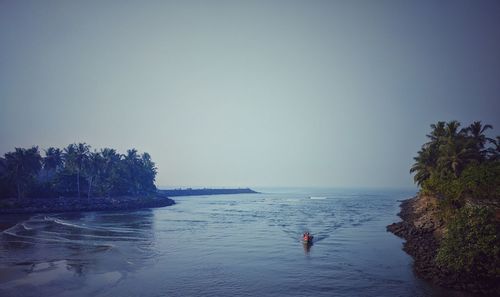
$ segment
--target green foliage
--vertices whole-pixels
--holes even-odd
[[[34,182],[35,177],[41,169],[41,157],[38,150],[38,147],[35,146],[29,149],[19,148],[15,148],[15,152],[9,152],[5,154],[6,166],[6,170],[3,178],[7,180],[8,186],[15,187],[19,199],[24,196],[25,193]]]
[[[422,194],[431,195],[438,197],[438,205],[440,218],[447,222],[453,217],[458,209],[463,206],[465,202],[463,198],[463,184],[451,174],[445,175],[439,175],[433,174],[430,178],[425,181],[422,186]]]
[[[439,196],[443,202],[460,207],[466,198],[480,200],[500,200],[500,161],[489,161],[478,164],[470,164],[464,169],[459,177],[456,177],[452,174],[431,174],[429,178],[422,183],[422,193],[425,194]]]
[[[476,199],[500,199],[500,160],[496,160],[489,162],[485,162],[481,164],[468,166],[462,173],[458,181],[462,188],[462,193],[466,194],[466,195]]]
[[[77,144],[72,144],[68,145],[68,147],[64,149],[64,157],[66,168],[72,172],[76,175],[77,192],[79,199],[81,195],[80,185],[81,181],[81,176],[83,168],[88,160],[88,156],[90,151],[90,146],[85,143],[81,143]]]
[[[431,195],[435,195],[442,198],[445,197],[451,200],[459,200],[462,195],[463,189],[463,185],[460,183],[458,178],[456,178],[451,174],[437,175],[439,174],[432,174],[422,185],[423,193]]]
[[[46,156],[42,159],[36,147],[29,149],[22,149],[16,148],[16,151],[5,154],[5,159],[0,158],[0,197],[7,197],[17,192],[19,197],[26,193],[33,197],[80,196],[81,192],[85,192],[87,197],[96,196],[142,195],[152,193],[156,191],[154,183],[156,173],[156,167],[149,154],[145,153],[141,155],[134,149],[129,150],[126,155],[118,154],[115,149],[106,148],[99,151],[90,152],[90,146],[84,143],[71,144],[62,150],[55,148],[50,148],[45,151]]]
[[[60,168],[63,164],[63,153],[60,149],[52,147],[51,147],[44,151],[46,156],[43,159],[43,168],[47,171],[54,171]]]
[[[447,204],[454,205],[461,202],[464,198],[489,199],[498,199],[500,190],[499,157],[499,142],[485,136],[485,131],[492,129],[491,125],[483,125],[478,121],[465,128],[460,129],[460,122],[452,121],[447,123],[441,122],[431,125],[432,131],[426,136],[431,140],[424,144],[415,158],[415,162],[409,171],[414,174],[414,180],[422,189],[422,193],[435,195],[444,199],[448,199]]]
[[[420,186],[427,180],[431,177],[432,172],[433,172],[437,162],[437,155],[435,151],[435,146],[427,146],[429,147],[424,147],[419,152],[418,156],[414,158],[415,162],[411,168],[409,173],[415,173],[414,179],[415,183],[416,183]]]
[[[468,127],[460,129],[460,123],[453,121],[448,123],[440,122],[431,126],[432,130],[428,137],[430,141],[422,146],[409,172],[415,173],[414,180],[421,188],[421,193],[438,197],[439,216],[445,221],[448,229],[440,245],[436,259],[436,263],[441,266],[457,272],[473,275],[479,279],[487,279],[496,282],[500,277],[500,242],[499,225],[494,216],[494,207],[482,206],[474,206],[470,204],[489,205],[500,202],[500,136],[495,141],[485,136],[485,131],[493,128],[489,125],[483,125],[479,122],[475,122]]]
[[[452,270],[460,272],[474,273],[479,277],[496,278],[500,277],[500,230],[498,225],[494,220],[494,215],[493,211],[486,207],[472,206],[465,206],[456,212],[455,216],[448,224],[448,230],[444,238],[441,243],[436,259],[437,264]]]

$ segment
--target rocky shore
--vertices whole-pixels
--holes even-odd
[[[402,221],[387,226],[387,231],[391,232],[400,237],[405,239],[403,250],[414,258],[414,270],[418,276],[440,286],[477,293],[485,294],[489,296],[495,296],[499,289],[499,285],[487,281],[470,274],[453,272],[437,265],[435,261],[440,242],[443,237],[446,227],[443,221],[437,216],[437,202],[436,198],[429,196],[418,196],[401,202],[401,211],[398,215],[401,217]]]
[[[89,199],[86,197],[79,198],[73,197],[47,198],[34,198],[18,200],[19,199],[4,199],[0,201],[0,214],[14,214],[37,213],[69,212],[86,211],[102,211],[129,210],[169,206],[175,204],[174,200],[170,199],[164,195],[158,194],[149,196],[130,196],[108,197],[94,197]]]

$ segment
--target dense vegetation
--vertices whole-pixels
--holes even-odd
[[[494,223],[494,214],[491,208],[474,205],[460,208],[453,219],[449,221],[447,234],[445,238],[442,242],[437,255],[437,260],[438,264],[448,267],[455,271],[465,271],[468,273],[484,279],[496,279],[500,274],[500,260],[499,256],[500,248],[498,235],[499,233],[499,225]]]
[[[415,173],[414,180],[426,192],[443,195],[449,198],[459,198],[467,195],[477,198],[496,198],[500,197],[498,185],[500,178],[499,172],[500,150],[500,135],[496,140],[486,137],[485,130],[492,129],[491,125],[483,125],[479,122],[475,122],[468,127],[460,129],[460,122],[452,121],[447,123],[441,122],[431,125],[432,131],[427,137],[431,140],[424,144],[415,159],[415,163],[409,172]],[[458,184],[457,180],[463,181]]]
[[[156,191],[154,183],[157,168],[148,153],[138,154],[137,150],[129,149],[125,155],[119,154],[116,150],[108,148],[91,151],[91,147],[85,143],[69,144],[63,149],[50,147],[45,152],[45,157],[41,156],[38,147],[27,148],[15,148],[15,151],[6,153],[0,160],[0,198],[15,197],[19,199],[26,197],[42,198],[59,197],[108,197],[126,195],[136,196],[152,193]]]
[[[487,278],[494,281],[500,279],[500,230],[498,221],[494,214],[499,210],[500,196],[500,137],[488,138],[485,133],[488,129],[492,129],[491,125],[483,125],[478,121],[465,128],[460,128],[460,122],[452,121],[447,123],[441,122],[431,125],[432,131],[427,137],[431,140],[424,144],[416,157],[410,172],[415,173],[414,180],[421,188],[421,193],[438,197],[441,217],[445,221],[447,230],[438,250],[437,259],[437,264],[457,272],[472,274],[479,278]]]

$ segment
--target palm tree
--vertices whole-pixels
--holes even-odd
[[[118,170],[119,164],[121,160],[121,155],[116,152],[116,150],[108,148],[101,149],[101,153],[103,160],[101,176],[102,176],[101,185],[101,191],[105,193],[109,196],[118,183],[119,176],[118,175]]]
[[[41,161],[42,159],[36,146],[31,147],[33,148],[27,149],[19,148],[15,148],[14,152],[5,153],[5,157],[7,165],[7,173],[10,178],[15,182],[17,191],[18,199],[21,199],[23,193],[25,188],[28,184],[35,176],[41,168]]]
[[[454,121],[447,122],[444,129],[444,140],[448,142],[452,142],[454,141],[465,134],[466,130],[462,129],[459,130],[459,129],[461,125],[459,121],[453,120]]]
[[[63,163],[62,152],[59,148],[49,147],[45,152],[45,157],[42,162],[43,164],[43,168],[46,174],[46,178],[48,178],[49,173],[53,174],[57,170],[62,167]]]
[[[80,143],[76,144],[71,144],[67,146],[64,150],[64,154],[65,164],[68,169],[72,172],[76,173],[76,177],[78,198],[82,197],[81,196],[80,185],[80,177],[83,169],[83,165],[87,158],[90,150],[90,146],[85,143]]]
[[[475,159],[468,140],[467,134],[470,128],[460,129],[460,123],[457,121],[444,122],[440,121],[431,125],[431,133],[426,136],[431,140],[423,145],[417,156],[413,159],[416,161],[410,169],[410,173],[415,173],[414,180],[419,186],[434,173],[442,176],[452,172],[456,178],[468,163]],[[477,124],[473,127],[477,128]],[[488,129],[484,127],[482,130]]]
[[[417,157],[414,158],[415,162],[410,169],[410,173],[415,173],[414,180],[415,183],[420,186],[430,177],[436,166],[436,161],[437,155],[436,157],[435,151],[433,151],[432,147],[428,146],[424,146],[418,153]]]
[[[90,201],[90,199],[92,192],[92,187],[98,178],[101,172],[103,167],[104,162],[103,164],[104,159],[100,153],[95,151],[95,152],[90,153],[84,164],[84,168],[85,174],[88,184],[88,190],[87,197]]]
[[[491,161],[500,160],[500,136],[497,136],[496,139],[490,139],[489,142],[494,146],[487,149],[488,156],[488,160],[493,160]]]
[[[456,121],[450,121],[445,124],[443,140],[440,144],[437,162],[439,174],[444,175],[451,173],[456,177],[458,177],[467,164],[475,160],[474,154],[474,150],[472,147],[467,135],[470,128],[460,129],[460,122]]]
[[[438,158],[438,166],[441,174],[445,174],[449,172],[453,173],[455,177],[459,177],[460,173],[466,166],[468,164],[475,161],[474,152],[466,145],[468,144],[461,141],[453,141],[442,145],[440,155]]]
[[[475,121],[466,129],[468,134],[470,135],[471,145],[475,151],[478,161],[483,161],[486,157],[487,151],[484,149],[487,142],[492,142],[494,139],[489,138],[484,134],[486,130],[494,128],[488,124],[483,126],[480,121]]]
[[[123,169],[126,176],[126,180],[128,180],[128,185],[127,190],[130,194],[137,195],[139,191],[140,185],[140,179],[141,165],[139,156],[136,149],[129,149],[123,157]]]
[[[430,140],[426,145],[430,145],[439,144],[439,143],[445,135],[445,127],[446,123],[444,121],[440,121],[435,124],[431,124],[430,126],[432,130],[431,133],[426,135]]]
[[[154,183],[156,172],[156,168],[154,163],[151,159],[151,157],[148,153],[138,154],[136,149],[129,149],[120,162],[118,175],[122,177],[118,182],[125,180],[127,184],[118,184],[120,190],[125,191],[125,193],[134,195],[150,193],[156,190]]]
[[[154,185],[155,177],[157,173],[157,169],[154,162],[152,160],[150,155],[146,152],[142,154],[141,159],[142,170],[140,171],[142,172],[140,182],[143,191],[146,192],[152,192],[156,191],[156,186]]]
[[[437,165],[437,161],[439,154],[439,149],[443,142],[446,135],[446,122],[440,121],[435,124],[430,125],[431,129],[431,133],[426,135],[429,141],[422,146],[421,150],[417,153],[417,157],[414,157],[415,162],[410,169],[410,173],[415,173],[414,177],[414,181],[417,185],[421,186],[423,182],[430,178],[431,174],[436,171]]]

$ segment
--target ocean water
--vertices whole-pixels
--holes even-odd
[[[410,190],[322,189],[277,188],[273,189],[260,189],[263,194],[224,195],[188,197],[176,197],[176,206],[135,211],[40,214],[26,217],[16,216],[3,216],[0,220],[14,225],[0,233],[0,296],[260,296],[472,296],[463,293],[437,288],[416,277],[412,270],[412,259],[401,250],[402,240],[387,232],[385,226],[398,220],[399,200],[409,198],[416,193]],[[305,230],[314,234],[314,244],[309,247],[303,245],[299,239]]]

